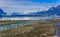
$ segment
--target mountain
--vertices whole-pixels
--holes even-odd
[[[4,16],[7,17],[38,17],[38,16],[41,17],[52,16],[50,17],[54,16],[52,17],[56,16],[60,16],[60,5],[57,5],[59,6],[49,8],[48,10],[44,11],[33,12],[29,14],[20,14],[16,12],[11,14],[10,16],[9,15],[5,15],[7,14],[1,9],[0,10],[0,17]]]
[[[35,15],[46,16],[50,16],[55,15],[60,16],[60,5],[57,5],[59,6],[49,8],[48,10],[39,12],[32,13],[30,14]]]
[[[0,17],[2,17],[6,15],[6,14],[1,8],[0,10]]]
[[[56,16],[60,16],[60,5],[57,5],[59,6],[49,8],[49,9],[45,11],[33,12],[29,14],[23,14],[25,15],[21,14],[20,15],[16,13],[14,13],[10,16],[12,17],[39,17],[37,16],[42,17],[51,16],[52,17]]]
[[[27,14],[23,14],[15,12],[11,14],[10,17],[32,17],[41,16],[39,15],[33,15],[29,14],[31,15]]]

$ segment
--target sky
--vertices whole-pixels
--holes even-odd
[[[4,10],[4,12],[7,12],[5,13],[10,14],[16,12],[22,14],[28,14],[32,12],[35,12],[44,10],[48,10],[50,7],[55,6],[60,4],[60,0],[0,0],[0,8]]]

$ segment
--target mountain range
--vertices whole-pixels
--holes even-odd
[[[9,16],[10,15],[5,15],[8,13],[5,13],[1,8],[0,11],[0,17],[8,17],[6,16],[13,17],[37,17],[35,16],[43,17],[50,16],[54,16],[55,15],[60,16],[60,5],[57,5],[59,6],[49,8],[48,10],[44,11],[33,12],[29,14],[24,14],[26,15],[20,14],[21,15],[14,13]]]
[[[46,16],[50,16],[55,15],[60,16],[60,5],[58,6],[49,8],[48,10],[39,12],[31,13],[32,14],[37,15]]]

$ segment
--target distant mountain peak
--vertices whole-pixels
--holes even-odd
[[[6,14],[1,8],[0,11],[0,17],[7,15]]]

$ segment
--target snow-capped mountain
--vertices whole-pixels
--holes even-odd
[[[60,5],[57,5],[59,6],[49,8],[48,10],[39,12],[31,13],[31,14],[35,15],[46,16],[51,16],[55,15],[60,16]]]

